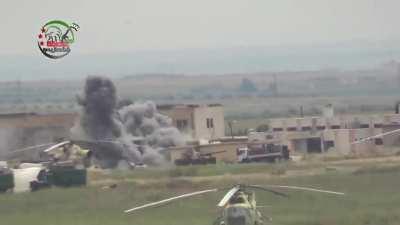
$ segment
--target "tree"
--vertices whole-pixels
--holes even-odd
[[[247,78],[243,78],[241,82],[240,87],[239,86],[240,91],[245,92],[256,92],[257,90],[257,88],[253,81],[251,81],[251,80]]]

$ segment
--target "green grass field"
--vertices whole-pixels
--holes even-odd
[[[399,224],[400,218],[400,167],[394,163],[389,164],[385,161],[378,163],[374,162],[360,166],[335,164],[336,169],[329,169],[319,163],[313,166],[271,165],[256,164],[252,165],[231,165],[222,169],[223,165],[200,167],[193,168],[189,167],[182,168],[178,174],[174,168],[166,170],[134,171],[127,173],[112,172],[102,176],[95,176],[97,181],[104,179],[119,181],[118,186],[114,189],[103,189],[101,185],[91,185],[87,187],[66,189],[54,188],[33,193],[13,194],[6,194],[0,195],[0,225],[72,225],[112,225],[127,224],[150,225],[201,225],[212,224],[213,220],[217,215],[216,205],[224,193],[214,193],[185,200],[127,215],[121,211],[140,204],[158,200],[187,192],[215,187],[229,186],[237,182],[257,184],[285,184],[310,186],[346,192],[346,196],[337,196],[296,191],[289,191],[290,198],[288,199],[258,191],[257,196],[258,205],[268,206],[260,209],[264,215],[272,217],[272,224],[291,225],[348,225],[380,225]],[[307,171],[312,168],[323,168],[322,172],[315,175],[308,175],[288,176],[298,170]],[[250,173],[259,177],[245,176]],[[205,177],[209,179],[199,179]]]

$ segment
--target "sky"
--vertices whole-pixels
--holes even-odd
[[[48,0],[2,0],[0,10],[0,25],[3,30],[0,45],[0,54],[12,54],[37,55],[36,37],[41,26],[49,20],[58,19],[79,24],[80,28],[76,35],[77,40],[73,47],[74,52],[92,54],[103,53],[133,52],[143,50],[222,48],[256,46],[311,46],[317,44],[332,44],[344,42],[372,41],[378,44],[383,41],[397,42],[400,38],[400,32],[398,28],[400,1],[396,0],[196,0],[115,0],[111,1],[85,0],[52,1]]]
[[[98,74],[116,76],[149,73],[211,74],[246,73],[272,71],[315,70],[328,68],[351,69],[373,68],[391,60],[400,60],[400,32],[398,28],[400,0],[196,0],[114,0],[110,1],[94,0],[70,0],[66,1],[34,0],[0,0],[0,25],[2,29],[0,41],[0,80],[31,79],[49,79],[82,78],[88,75]],[[42,26],[47,22],[56,19],[78,24],[80,28],[75,34],[75,41],[71,46],[71,53],[65,57],[57,60],[46,58],[37,48],[37,37]]]

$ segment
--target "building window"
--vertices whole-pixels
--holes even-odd
[[[264,138],[269,139],[273,139],[273,135],[266,135],[266,137]]]
[[[335,147],[334,146],[334,141],[330,140],[326,141],[324,141],[324,148],[327,149]]]
[[[177,127],[179,130],[183,130],[187,129],[188,125],[188,121],[186,120],[178,120],[176,121]]]
[[[382,128],[382,124],[375,124],[374,127],[377,128]]]
[[[340,129],[340,125],[333,125],[332,124],[331,129]]]
[[[273,131],[277,132],[282,131],[283,131],[283,128],[282,128],[276,127],[278,128],[273,128]]]
[[[317,130],[325,130],[325,126],[317,126]]]
[[[310,131],[311,129],[311,127],[307,126],[303,127],[302,126],[302,131]]]
[[[383,145],[383,141],[382,138],[375,138],[375,145]]]
[[[214,128],[213,119],[214,118],[207,118],[206,121],[207,128]]]
[[[369,128],[369,124],[362,124],[361,123],[360,128]]]
[[[288,126],[287,131],[297,131],[297,128],[295,127],[289,127]]]

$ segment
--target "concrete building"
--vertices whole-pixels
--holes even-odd
[[[55,138],[65,138],[69,136],[70,129],[73,125],[77,115],[73,113],[55,114],[18,113],[14,113],[12,114],[0,114],[0,140],[2,144],[2,148],[0,150],[0,155],[8,151],[28,146],[53,142]]]
[[[284,118],[278,119],[272,119],[269,121],[270,129],[268,132],[253,132],[249,134],[249,141],[262,141],[271,138],[278,139],[283,144],[287,145],[291,151],[308,153],[329,151],[329,149],[334,149],[339,152],[345,154],[353,153],[360,154],[364,152],[377,151],[381,151],[383,146],[392,146],[400,143],[399,134],[388,135],[382,138],[376,138],[372,141],[368,141],[360,144],[350,144],[360,139],[386,132],[400,128],[400,114],[374,115],[356,115],[334,116],[332,112],[328,110],[327,117]]]
[[[176,105],[158,105],[157,107],[159,111],[163,114],[168,116],[172,119],[173,125],[179,129],[183,133],[189,135],[192,139],[197,140],[211,140],[220,138],[224,136],[225,131],[224,114],[222,105],[218,104],[200,105],[187,105],[180,104]]]

